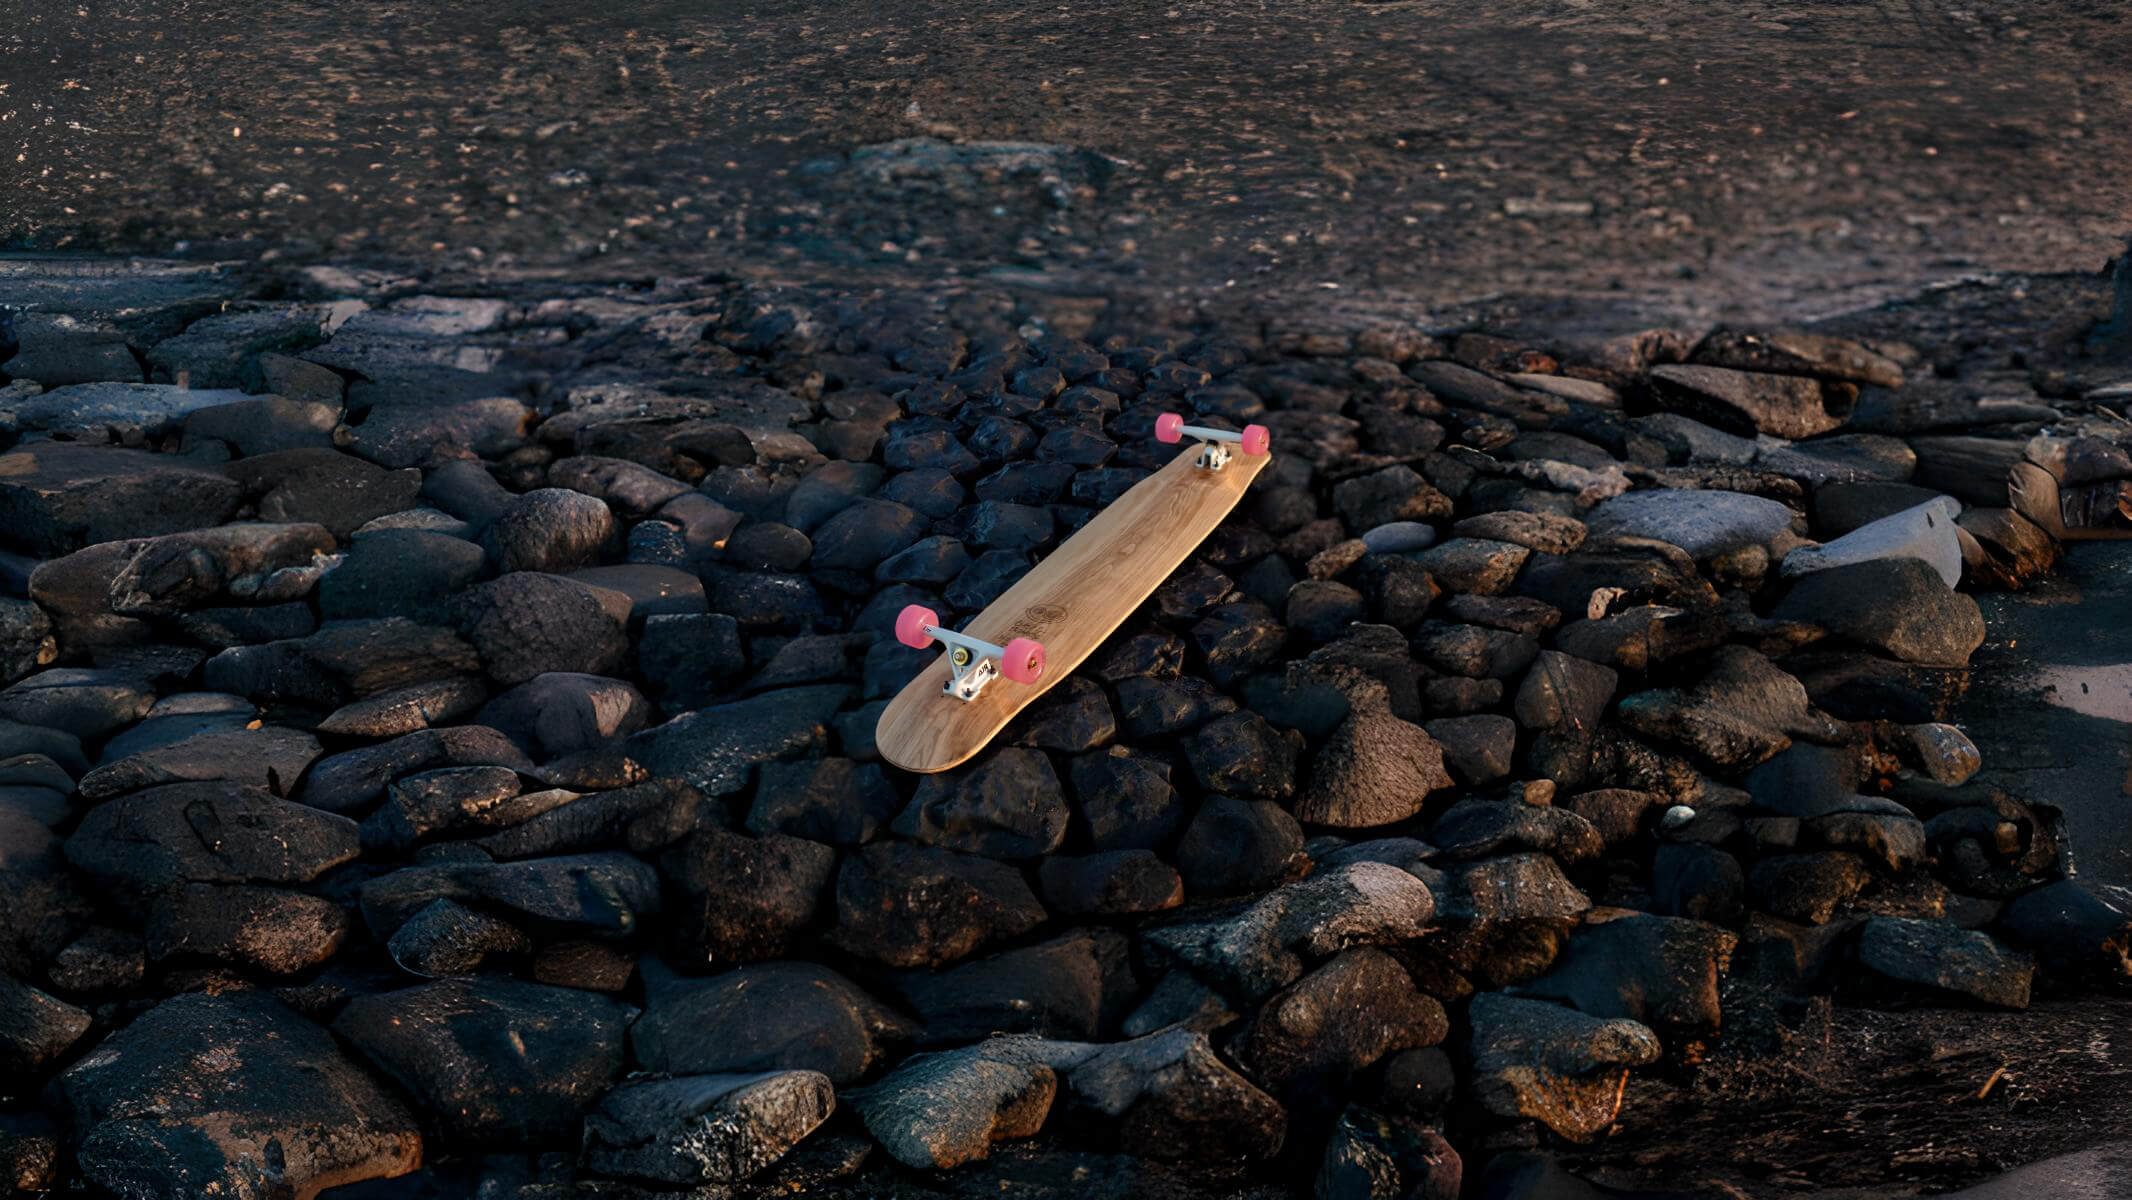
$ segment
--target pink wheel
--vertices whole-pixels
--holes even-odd
[[[1007,643],[1003,649],[1001,671],[1006,678],[1024,684],[1034,683],[1042,673],[1045,655],[1043,646],[1035,640],[1026,638],[1016,638]]]
[[[1242,432],[1241,447],[1244,453],[1251,456],[1261,456],[1267,454],[1270,448],[1270,432],[1264,425],[1250,424]]]
[[[1162,413],[1156,420],[1154,430],[1158,440],[1165,443],[1177,443],[1182,436],[1183,417],[1177,413]]]
[[[930,645],[933,640],[925,631],[925,626],[938,626],[937,613],[922,606],[913,604],[901,610],[896,621],[895,630],[897,640],[908,646],[921,649]]]

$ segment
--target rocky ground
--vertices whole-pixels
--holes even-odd
[[[0,334],[0,1165],[13,1185],[156,1196],[1117,1195],[1521,1198],[1643,1194],[1749,1195],[1960,1187],[2017,1162],[2132,1136],[2112,1032],[2132,970],[2132,908],[2076,877],[2063,812],[1982,782],[1977,747],[1948,720],[1988,632],[1975,594],[2039,580],[2070,538],[2132,517],[2110,280],[2060,275],[1974,285],[1804,330],[1660,329],[1603,340],[1547,336],[1513,313],[1491,328],[1277,317],[1223,324],[988,283],[879,289],[718,277],[422,279],[341,266],[30,258],[0,263],[15,313]],[[962,620],[1172,451],[1149,435],[1159,411],[1272,428],[1276,458],[1240,508],[1099,653],[964,769],[918,778],[879,763],[873,719],[929,657],[888,636],[906,602]]]

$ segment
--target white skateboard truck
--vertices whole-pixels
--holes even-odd
[[[1270,446],[1270,432],[1264,425],[1248,424],[1241,433],[1185,424],[1182,415],[1175,413],[1162,413],[1155,422],[1155,435],[1159,441],[1176,444],[1185,434],[1200,440],[1200,453],[1194,465],[1204,469],[1219,470],[1230,460],[1230,444],[1239,444],[1246,455],[1261,456],[1268,453]]]
[[[919,605],[908,605],[899,613],[895,628],[896,638],[905,645],[922,649],[937,641],[945,645],[952,674],[943,689],[945,693],[964,701],[973,700],[985,685],[1000,675],[1018,683],[1033,684],[1042,674],[1045,648],[1033,638],[1014,638],[1003,647],[941,627],[936,613]]]

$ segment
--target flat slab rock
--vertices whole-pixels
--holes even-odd
[[[109,1038],[60,1076],[53,1087],[71,1114],[76,1133],[75,1156],[85,1176],[101,1187],[129,1196],[225,1196],[245,1200],[308,1199],[327,1187],[406,1174],[420,1165],[424,1141],[412,1115],[388,1089],[344,1054],[328,1033],[260,991],[217,995],[190,993],[164,1001]]]
[[[40,442],[0,456],[0,543],[11,544],[43,558],[66,554],[89,544],[158,535],[220,524],[234,513],[240,501],[240,486],[224,474],[143,450]]]
[[[1713,490],[1672,489],[1630,492],[1602,502],[1586,517],[1587,528],[1593,537],[1623,534],[1652,538],[1678,546],[1700,561],[1752,545],[1761,545],[1790,528],[1795,515],[1789,507],[1772,499],[1736,492]]]

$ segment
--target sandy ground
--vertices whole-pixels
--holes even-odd
[[[0,13],[0,245],[154,247],[207,238],[470,263],[584,260],[890,267],[925,274],[1037,268],[1101,289],[1145,286],[1330,293],[1431,310],[1504,293],[1588,294],[1653,312],[1767,317],[1821,314],[1969,272],[2097,269],[2132,224],[2132,20],[2119,0],[1752,2],[1521,0],[1479,5],[1440,0],[1125,0],[1099,5],[1023,0],[951,7],[900,0],[439,4],[418,0],[260,5],[237,0],[5,0]],[[912,136],[1056,143],[1089,152],[1100,179],[1059,206],[984,205],[912,232],[895,221],[910,197],[824,169],[854,147]]]

